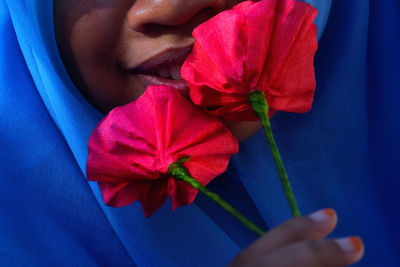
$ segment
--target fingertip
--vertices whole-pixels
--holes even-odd
[[[349,238],[354,248],[357,252],[364,252],[364,245],[361,238],[357,236],[354,236]]]
[[[356,236],[351,236],[353,237],[340,238],[335,240],[335,241],[344,252],[352,258],[353,262],[359,261],[363,256],[364,254],[364,245],[360,237]]]
[[[335,211],[334,210],[330,208],[325,208],[327,209],[322,209],[315,212],[307,216],[313,220],[318,223],[328,223],[328,222],[336,224],[337,220],[337,216]]]
[[[327,215],[328,216],[332,219],[335,218],[337,218],[336,212],[331,208],[327,208],[323,210]]]

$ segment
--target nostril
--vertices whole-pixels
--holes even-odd
[[[172,26],[153,23],[146,23],[148,24],[144,24],[139,28],[141,29],[136,29],[135,31],[139,32],[146,36],[153,38],[156,38],[166,34],[166,33],[171,34],[178,34],[179,36],[186,37],[184,36],[190,37],[192,32],[193,31],[188,29],[186,30],[184,29],[180,26]]]
[[[208,19],[219,12],[223,10],[227,7],[227,0],[158,0],[156,1],[143,2],[139,1],[132,5],[128,13],[128,22],[131,28],[136,31],[145,33],[152,32],[160,27],[160,25],[171,26],[185,25],[187,24],[193,27]]]
[[[193,29],[202,23],[214,16],[222,10],[211,7],[206,7],[194,15],[189,18],[182,21],[182,19],[174,21],[169,21],[168,23],[162,22],[157,23],[155,22],[144,23],[139,26],[141,27],[137,27],[133,30],[143,33],[151,37],[157,37],[166,33],[167,32],[172,34],[174,33],[178,34],[182,36],[191,36]]]

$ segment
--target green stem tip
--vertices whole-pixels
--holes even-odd
[[[248,219],[237,210],[228,203],[222,199],[219,195],[210,191],[198,181],[190,176],[185,167],[181,164],[191,158],[182,158],[177,161],[171,164],[168,169],[167,174],[176,179],[181,180],[191,185],[191,186],[199,191],[215,202],[219,205],[226,211],[242,223],[246,227],[253,232],[259,236],[263,235],[264,231],[257,226]]]
[[[273,135],[268,115],[269,108],[264,92],[257,90],[249,94],[249,99],[252,107],[254,111],[260,119],[264,128],[264,131],[270,146],[275,165],[277,170],[289,204],[293,217],[300,216],[300,212],[297,205],[290,183],[288,179],[288,176],[283,163],[276,143]]]

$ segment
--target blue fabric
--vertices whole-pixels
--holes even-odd
[[[171,212],[169,201],[150,218],[144,218],[139,202],[116,210],[104,205],[96,183],[87,183],[84,173],[88,137],[102,115],[86,102],[71,82],[59,57],[53,33],[52,4],[50,0],[0,0],[0,134],[0,264],[14,266],[68,266],[72,265],[93,266],[103,265],[126,266],[222,266],[229,262],[239,250],[255,239],[253,235],[202,197],[197,198],[195,204]],[[335,207],[339,216],[339,224],[333,235],[340,236],[359,234],[365,242],[366,255],[358,266],[400,266],[400,261],[395,252],[400,250],[397,211],[400,198],[396,191],[400,184],[397,165],[400,159],[398,139],[400,135],[399,107],[395,103],[400,91],[399,63],[400,27],[399,3],[395,1],[334,0],[316,0],[311,1],[320,11],[317,21],[320,37],[326,24],[316,58],[317,88],[313,110],[305,115],[280,113],[273,117],[272,125],[302,212],[307,213],[323,207]],[[261,131],[240,146],[240,153],[234,157],[227,173],[212,182],[209,187],[218,192],[265,228],[272,227],[289,218],[290,214],[263,135]]]

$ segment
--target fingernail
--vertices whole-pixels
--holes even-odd
[[[333,209],[322,209],[324,210],[320,210],[309,215],[310,218],[317,222],[324,222],[332,220],[332,219],[335,215],[335,213]]]
[[[358,237],[347,237],[349,238],[345,238],[337,239],[335,240],[340,247],[346,252],[361,252],[363,249],[363,244],[360,238]]]

